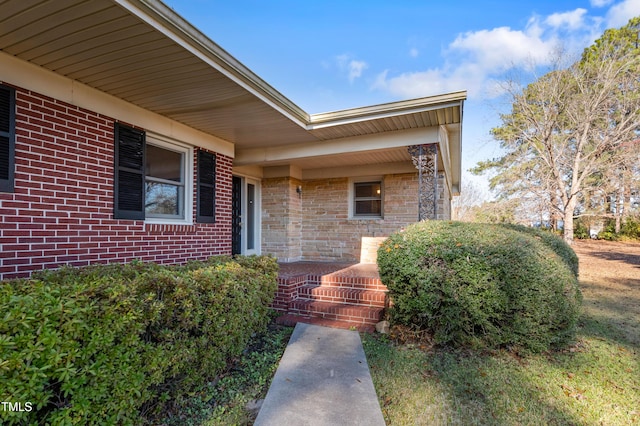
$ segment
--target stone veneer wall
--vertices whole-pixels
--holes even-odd
[[[439,173],[438,178],[438,203],[437,220],[451,220],[451,198],[450,193],[446,187],[446,180],[443,173]]]
[[[301,260],[320,261],[336,261],[375,262],[377,245],[391,234],[417,221],[418,215],[417,199],[418,187],[417,173],[387,175],[383,177],[383,204],[384,214],[382,219],[353,219],[349,217],[349,190],[350,180],[346,178],[321,179],[301,181],[292,177],[280,178],[267,178],[262,181],[262,233],[263,237],[262,248],[263,253],[275,255],[281,261],[288,262]],[[444,177],[439,177],[438,219],[450,219],[450,198],[445,186]],[[295,190],[299,185],[302,189],[301,197]]]
[[[416,174],[384,175],[383,182],[383,219],[349,219],[349,178],[341,178],[303,181],[303,206],[302,251],[304,260],[330,260],[357,261],[361,260],[363,238],[384,238],[417,220],[418,213],[416,198],[410,194],[417,194],[418,183]],[[375,257],[368,253],[367,258]]]
[[[302,220],[302,199],[296,191],[297,187],[302,185],[300,180],[290,177],[264,179],[261,184],[262,190],[262,252],[276,256],[280,261],[289,262],[302,260],[301,242]]]

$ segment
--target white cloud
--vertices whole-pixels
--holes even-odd
[[[413,58],[415,58],[419,56],[419,50],[416,48],[411,48],[409,52],[409,55]]]
[[[602,18],[590,16],[583,7],[570,11],[555,13],[545,17],[535,15],[531,17],[524,28],[520,29],[501,27],[470,32],[459,34],[443,51],[443,65],[439,67],[393,74],[388,69],[378,74],[372,86],[373,90],[382,90],[403,98],[426,96],[466,89],[470,99],[480,96],[491,98],[498,96],[503,92],[505,74],[518,74],[519,70],[529,71],[549,66],[561,50],[569,58],[577,55],[596,38],[602,33]],[[619,8],[627,16],[636,5],[640,9],[640,0],[626,0],[610,8],[609,14],[613,15]]]
[[[606,24],[607,28],[617,28],[626,25],[631,18],[640,15],[640,0],[625,0],[612,6],[609,10],[606,16]]]
[[[494,77],[514,68],[526,68],[532,63],[544,65],[549,63],[552,53],[557,47],[557,40],[553,37],[542,38],[537,20],[530,23],[525,31],[515,30],[505,27],[460,34],[445,50],[445,65],[440,68],[434,68],[421,71],[407,72],[391,77],[388,70],[378,74],[372,88],[386,91],[404,98],[427,96],[462,90],[467,90],[469,97],[484,95],[491,98],[501,94],[499,82]]]
[[[349,60],[349,55],[345,54],[343,54],[335,57],[336,62],[338,65],[340,69],[344,69],[346,66]]]
[[[561,13],[555,13],[549,16],[545,19],[545,23],[554,28],[567,28],[572,30],[576,30],[582,28],[586,24],[585,17],[587,10],[582,8],[575,9],[577,10]]]
[[[434,95],[459,90],[467,90],[470,99],[482,96],[489,99],[501,95],[507,75],[519,74],[519,71],[543,71],[561,51],[569,64],[577,59],[582,50],[603,34],[604,29],[620,27],[627,24],[628,20],[635,16],[640,16],[640,0],[590,0],[593,7],[609,7],[597,15],[592,15],[584,8],[555,13],[545,16],[532,15],[524,28],[499,27],[459,34],[443,51],[443,66],[419,70],[407,71],[394,74],[388,70],[378,73],[371,89],[385,91],[397,96],[405,98]]]
[[[537,23],[532,23],[526,31],[513,30],[506,27],[467,33],[459,36],[450,44],[449,48],[453,53],[465,55],[467,61],[474,63],[481,67],[483,72],[492,72],[505,70],[531,61],[542,62],[548,61],[550,52],[556,48],[557,40],[553,37],[543,39],[539,33]]]
[[[361,77],[363,72],[368,66],[367,62],[362,61],[350,60],[348,67],[349,74],[348,72],[349,81],[352,82],[357,78]]]
[[[475,70],[473,65],[469,65],[465,67],[460,67],[451,72],[439,69],[430,69],[425,71],[411,72],[404,73],[394,77],[388,78],[389,71],[387,69],[378,75],[371,88],[387,91],[403,98],[413,98],[453,92],[463,90],[467,90],[471,92],[468,87],[477,88],[482,85],[482,76]],[[474,90],[473,95],[478,94]]]
[[[346,54],[341,54],[343,55],[336,56],[336,62],[340,70],[347,73],[348,80],[351,84],[357,78],[361,77],[364,70],[368,68],[368,64],[364,61],[354,60],[356,59],[351,59],[350,55]]]

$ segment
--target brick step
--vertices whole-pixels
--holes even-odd
[[[353,330],[360,332],[374,333],[375,329],[375,325],[357,323],[313,317],[289,314],[284,314],[276,318],[276,323],[281,325],[290,326],[295,326],[298,322],[326,327]]]
[[[368,290],[383,291],[387,291],[387,287],[382,282],[379,278],[346,276],[337,274],[335,275],[330,275],[321,276],[309,275],[306,280],[307,284],[311,284],[320,285],[326,287],[337,287]]]
[[[306,284],[298,288],[298,299],[306,299],[327,302],[341,303],[351,305],[378,307],[385,307],[387,298],[386,292],[377,290],[368,290],[340,287],[325,286],[325,285]]]
[[[359,306],[312,300],[299,299],[293,301],[289,306],[288,313],[305,317],[311,317],[342,321],[357,324],[367,324],[374,325],[381,320],[385,308],[379,307]]]

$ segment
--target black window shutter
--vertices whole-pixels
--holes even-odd
[[[122,219],[143,220],[145,216],[145,132],[116,123],[114,131],[115,143],[114,188],[114,219]]]
[[[199,149],[198,156],[197,185],[197,210],[196,221],[203,223],[215,223],[215,194],[216,172],[216,155]]]
[[[0,192],[14,192],[14,187],[15,149],[15,90],[9,87],[0,85]]]

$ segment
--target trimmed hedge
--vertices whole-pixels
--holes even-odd
[[[527,233],[540,240],[555,252],[567,265],[575,276],[577,279],[579,274],[579,260],[574,250],[561,238],[553,232],[514,224],[502,224],[501,226],[521,232]]]
[[[382,281],[387,285],[393,305],[390,311],[392,322],[431,332],[437,343],[478,349],[508,347],[525,351],[539,352],[565,343],[573,337],[581,300],[577,277],[577,258],[569,246],[551,234],[510,225],[498,225],[437,221],[428,221],[409,226],[405,231],[394,234],[383,243],[378,252],[378,265]]]
[[[100,265],[77,269],[68,268],[36,274],[30,279],[0,283],[0,400],[32,404],[31,411],[0,413],[0,419],[6,424],[140,424],[164,408],[165,403],[175,403],[204,385],[221,373],[230,359],[241,354],[252,334],[266,327],[268,320],[268,307],[273,299],[277,284],[277,264],[274,258],[253,256],[235,258],[217,257],[205,262],[195,262],[180,266],[162,266],[137,262],[127,265]]]

